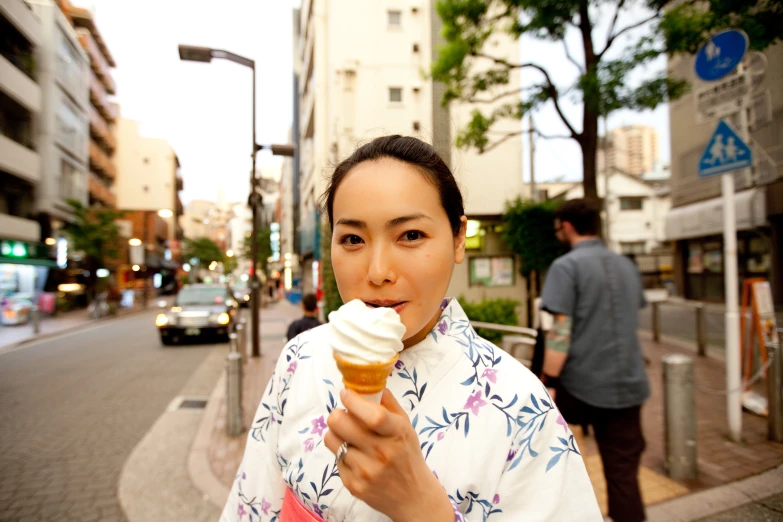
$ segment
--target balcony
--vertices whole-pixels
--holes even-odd
[[[113,121],[116,119],[116,114],[110,104],[106,95],[106,90],[93,71],[89,71],[89,87],[90,99],[91,103],[97,108],[100,113],[106,120]]]
[[[0,230],[2,230],[4,238],[29,242],[36,242],[40,241],[40,227],[39,223],[33,220],[26,219],[19,217],[0,213]]]
[[[110,127],[108,126],[103,118],[92,105],[88,105],[88,114],[90,125],[90,132],[92,137],[101,141],[109,150],[114,151],[116,147],[116,140],[113,135]]]
[[[88,187],[90,199],[99,201],[109,207],[116,207],[116,197],[93,173],[89,177]]]
[[[36,184],[40,181],[40,157],[36,152],[31,150],[10,138],[0,133],[0,169],[23,179],[31,183]]]
[[[90,59],[90,64],[93,71],[101,81],[109,94],[116,94],[116,86],[110,72],[110,67],[101,50],[88,29],[78,27],[77,32],[80,43],[87,53]]]
[[[109,156],[95,143],[97,142],[91,140],[89,146],[89,152],[90,168],[109,178],[114,179],[116,176],[116,168]]]
[[[41,88],[12,62],[8,60],[5,56],[0,55],[0,90],[5,93],[26,109],[32,112],[39,112],[41,108]]]

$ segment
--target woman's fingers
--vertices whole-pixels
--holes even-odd
[[[371,447],[373,443],[373,439],[378,436],[368,430],[363,423],[350,413],[336,409],[327,417],[327,422],[330,432],[334,433],[341,441],[345,441],[354,446],[364,448]]]
[[[344,441],[341,439],[330,430],[326,432],[323,440],[324,444],[335,456],[340,446]]]
[[[400,416],[385,407],[370,401],[366,399],[352,390],[345,389],[341,391],[341,397],[343,404],[354,417],[363,423],[366,428],[375,433],[382,436],[391,436],[397,434],[400,427]],[[384,390],[384,397],[391,392]],[[407,421],[407,414],[404,419]]]

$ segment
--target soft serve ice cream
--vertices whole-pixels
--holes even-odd
[[[379,401],[381,393],[386,384],[386,380],[403,347],[402,339],[406,330],[397,312],[390,308],[371,308],[358,299],[345,304],[338,310],[329,314],[329,335],[334,357],[343,376],[343,382],[345,386]]]

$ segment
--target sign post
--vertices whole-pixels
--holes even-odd
[[[724,212],[724,267],[726,312],[725,316],[726,334],[726,371],[728,426],[731,439],[738,443],[741,439],[742,423],[740,345],[739,290],[737,258],[736,215],[734,200],[734,178],[731,171],[752,166],[751,152],[747,144],[749,140],[747,109],[751,91],[748,87],[742,95],[746,101],[737,103],[740,116],[740,140],[734,135],[726,134],[726,129],[731,130],[724,121],[720,122],[699,164],[700,177],[722,173],[722,189]],[[744,32],[737,30],[727,30],[712,36],[698,51],[695,61],[695,72],[703,81],[714,82],[727,76],[738,67],[748,48],[748,38]],[[708,160],[712,167],[719,167],[713,171],[701,170]],[[746,159],[739,154],[740,142],[745,147]],[[737,75],[748,74],[741,68]],[[751,84],[749,77],[746,85]]]

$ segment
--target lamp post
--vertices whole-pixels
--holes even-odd
[[[271,149],[273,154],[292,156],[295,148],[291,145],[260,145],[256,143],[256,84],[255,61],[227,51],[203,47],[184,45],[178,45],[180,60],[209,63],[214,58],[228,60],[250,68],[252,72],[252,161],[250,180],[250,196],[249,201],[252,213],[252,234],[251,243],[252,273],[250,277],[251,302],[252,356],[256,357],[261,355],[260,348],[260,286],[257,272],[258,264],[258,200],[260,196],[256,174],[256,153],[263,149]]]

